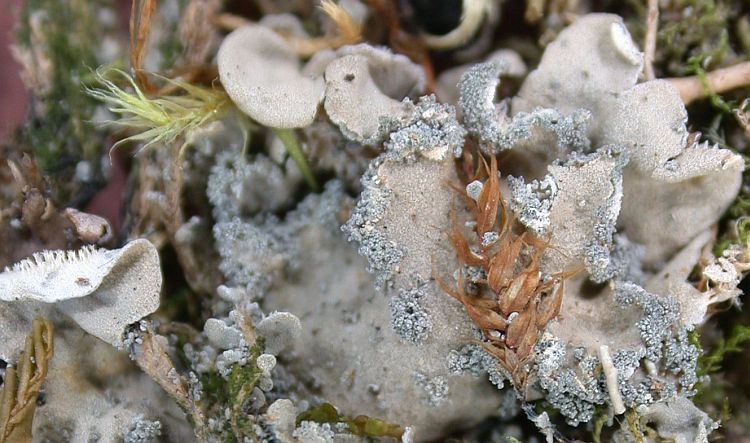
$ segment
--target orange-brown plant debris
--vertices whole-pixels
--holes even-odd
[[[569,275],[554,275],[544,279],[540,270],[541,259],[549,242],[523,229],[510,215],[503,201],[497,169],[497,160],[492,156],[489,167],[482,157],[485,171],[478,170],[472,178],[477,179],[485,175],[482,189],[476,201],[466,195],[464,189],[460,190],[474,222],[471,234],[467,236],[460,227],[456,213],[451,214],[452,226],[449,236],[462,265],[481,268],[484,277],[472,285],[466,285],[463,269],[459,270],[458,284],[454,290],[438,279],[439,284],[445,292],[463,304],[473,323],[481,330],[483,337],[481,344],[485,350],[496,358],[503,369],[509,374],[516,389],[521,391],[526,383],[528,366],[533,356],[534,347],[540,334],[549,322],[559,314],[562,301],[564,279]],[[486,234],[497,233],[497,240],[483,244],[482,240]]]

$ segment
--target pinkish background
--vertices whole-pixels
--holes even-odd
[[[0,0],[0,143],[10,142],[14,131],[25,119],[28,103],[28,97],[20,76],[21,67],[13,58],[10,47],[15,41],[15,25],[24,0]],[[124,185],[126,180],[126,175],[122,159],[115,154],[110,172],[109,183],[89,201],[84,210],[105,217],[116,231],[121,223]],[[119,0],[123,26],[126,31],[130,8],[130,0]]]
[[[14,25],[23,0],[0,0],[0,143],[7,141],[16,126],[22,122],[26,111],[27,103],[27,96],[19,75],[20,66],[16,63],[11,54],[10,46],[14,39]]]

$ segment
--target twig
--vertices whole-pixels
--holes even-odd
[[[678,90],[683,101],[686,105],[697,99],[704,98],[712,94],[719,94],[736,88],[750,85],[750,62],[743,62],[730,67],[716,70],[706,74],[680,78],[672,78],[666,79]]]
[[[648,0],[648,5],[647,20],[646,22],[647,28],[644,45],[644,73],[646,80],[651,80],[655,79],[653,64],[655,54],[658,25],[659,13],[658,0]]]
[[[157,4],[154,0],[134,0],[132,4],[131,15],[129,24],[130,32],[130,63],[135,75],[136,81],[140,88],[150,93],[155,92],[155,87],[151,85],[146,75],[142,70],[142,65],[146,52],[151,25],[151,20]]]
[[[32,424],[38,396],[47,375],[48,364],[54,354],[53,337],[53,325],[44,318],[37,318],[33,320],[32,333],[27,337],[24,350],[19,359],[16,367],[9,366],[6,371],[3,387],[0,391],[0,443],[23,443],[32,441]]]
[[[626,409],[618,387],[617,374],[617,370],[614,365],[610,355],[608,346],[602,344],[599,348],[599,355],[605,377],[606,384],[615,415],[619,415],[624,413]]]
[[[293,51],[299,56],[309,57],[324,49],[335,49],[348,44],[354,44],[362,40],[362,30],[360,24],[355,22],[345,9],[330,0],[321,0],[319,7],[336,25],[336,35],[330,35],[308,38],[302,38],[292,35],[282,35],[292,47]],[[228,13],[213,15],[212,23],[220,28],[231,31],[253,22],[243,17]]]
[[[136,330],[138,339],[130,350],[131,357],[142,370],[168,394],[189,417],[194,426],[196,434],[201,441],[205,441],[208,431],[206,418],[204,412],[189,392],[186,380],[178,374],[170,358],[158,343],[150,325],[143,324],[144,330]]]

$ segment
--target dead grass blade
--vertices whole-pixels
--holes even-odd
[[[135,75],[136,82],[139,88],[149,93],[156,93],[156,88],[150,83],[148,78],[142,68],[143,61],[145,57],[151,26],[152,17],[157,5],[156,0],[133,0],[129,25],[130,31],[130,63]]]

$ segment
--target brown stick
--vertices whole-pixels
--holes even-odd
[[[750,85],[750,62],[743,62],[733,66],[713,71],[705,75],[708,84],[708,88],[704,87],[699,76],[666,79],[678,90],[683,101],[686,105],[697,99],[705,98],[711,92],[718,94],[737,88]]]
[[[212,16],[211,21],[214,25],[224,30],[232,31],[253,22],[241,16],[229,13],[221,13],[216,15]]]
[[[154,0],[133,0],[129,25],[130,33],[130,57],[131,67],[135,74],[137,84],[142,90],[152,93],[156,90],[150,83],[146,74],[142,70],[142,63],[145,56],[146,52],[151,25],[151,20],[157,5]]]
[[[659,15],[658,0],[648,0],[647,27],[644,44],[644,73],[646,80],[651,80],[655,79],[653,64],[655,54]]]

